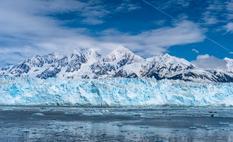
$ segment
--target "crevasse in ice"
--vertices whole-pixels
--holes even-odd
[[[102,79],[91,79],[69,80],[68,79],[62,80],[53,78],[45,80],[36,78],[0,78],[0,105],[54,105],[77,106],[150,106],[167,105],[190,106],[233,106],[233,83],[200,83],[166,80],[157,81],[154,79],[130,79],[124,78]]]

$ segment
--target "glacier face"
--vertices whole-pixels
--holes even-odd
[[[45,80],[37,78],[25,78],[18,77],[14,78],[0,78],[0,105],[52,105],[85,106],[149,106],[168,105],[191,106],[233,106],[233,83],[199,83],[179,81],[169,80],[162,80],[158,81],[154,79],[124,78],[100,79],[77,79],[79,80],[69,79],[62,80],[60,79],[52,78]]]

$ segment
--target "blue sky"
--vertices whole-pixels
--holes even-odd
[[[0,0],[0,66],[17,63],[19,61],[37,54],[43,55],[52,52],[57,52],[68,53],[79,48],[99,48],[103,53],[107,53],[114,49],[122,46],[130,49],[141,56],[146,57],[168,53],[175,56],[184,58],[195,63],[203,62],[207,65],[211,62],[217,66],[222,63],[225,57],[233,58],[233,0],[209,0],[205,1],[201,0],[86,0],[22,0],[18,1]]]

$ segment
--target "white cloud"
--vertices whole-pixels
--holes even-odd
[[[197,56],[196,60],[192,61],[192,63],[196,65],[198,67],[206,69],[221,69],[221,70],[226,68],[226,62],[222,59],[217,58],[217,57],[206,54],[202,55]]]
[[[129,34],[111,30],[105,31],[94,37],[89,35],[82,29],[71,29],[60,26],[62,21],[51,18],[53,17],[45,16],[52,13],[61,13],[73,11],[79,11],[83,17],[83,22],[86,22],[90,24],[100,24],[102,19],[108,12],[95,1],[90,1],[86,3],[74,0],[67,1],[63,0],[40,1],[22,0],[19,2],[4,0],[2,0],[0,7],[0,43],[3,42],[0,46],[0,62],[5,64],[10,63],[14,63],[18,60],[38,54],[45,54],[56,51],[59,52],[71,52],[78,48],[98,48],[106,52],[118,47],[124,46],[134,51],[140,51],[141,54],[145,56],[160,54],[166,51],[170,46],[201,42],[205,37],[202,31],[195,23],[188,21],[183,21],[172,26],[157,29],[153,29],[137,34]],[[4,45],[4,42],[11,43],[13,44],[9,47]]]
[[[120,5],[116,8],[116,11],[119,12],[126,11],[127,12],[136,10],[141,8],[139,5],[134,3],[130,0],[123,0]]]
[[[122,46],[129,48],[134,51],[140,51],[140,54],[146,56],[157,55],[163,53],[170,47],[175,45],[179,45],[193,43],[202,41],[205,38],[200,29],[193,23],[186,21],[174,25],[173,27],[168,27],[146,31],[138,34],[134,35],[123,33],[113,30],[108,30],[104,32],[100,35],[96,37],[92,37],[87,35],[78,33],[74,34],[74,33],[67,34],[64,36],[57,36],[53,37],[53,36],[45,38],[41,38],[39,42],[36,42],[28,48],[28,45],[20,49],[16,47],[17,48],[2,48],[2,52],[9,52],[13,51],[22,52],[22,54],[26,53],[27,55],[31,55],[27,52],[31,51],[31,54],[40,53],[47,53],[55,51],[60,52],[71,52],[77,48],[98,48],[107,52],[112,50],[115,48]],[[26,49],[26,52],[21,49]],[[38,51],[34,49],[40,50]]]
[[[199,54],[199,51],[197,49],[193,48],[192,50],[194,53]]]
[[[184,6],[182,7],[186,7],[190,6],[190,1],[188,0],[175,0],[175,2],[179,5]]]
[[[225,30],[228,32],[233,32],[233,22],[231,22],[226,25],[225,26]]]
[[[205,37],[202,32],[200,28],[195,24],[191,22],[187,21],[182,21],[184,22],[178,23],[172,27],[166,27],[143,32],[139,34],[135,35],[131,35],[120,33],[108,33],[106,36],[102,37],[103,39],[117,43],[121,43],[122,45],[127,47],[135,51],[140,51],[141,54],[146,55],[156,55],[160,54],[164,52],[170,47],[176,45],[188,44],[203,41]],[[113,36],[108,36],[111,35]]]
[[[24,22],[26,25],[27,23],[23,21],[25,19],[20,20],[20,18],[23,17],[38,18],[39,15],[40,17],[44,15],[44,19],[46,14],[56,13],[73,12],[78,12],[81,17],[83,18],[82,21],[88,24],[93,24],[93,21],[99,21],[103,22],[102,18],[108,14],[109,12],[104,8],[104,4],[97,0],[90,0],[86,2],[84,2],[76,0],[68,0],[70,1],[64,0],[51,0],[47,1],[41,0],[34,1],[30,0],[12,1],[5,0],[1,0],[0,4],[1,14],[0,18],[3,19],[7,18],[12,20],[14,18],[20,22],[21,23]],[[16,17],[11,17],[14,16]],[[30,23],[32,22],[31,20]]]

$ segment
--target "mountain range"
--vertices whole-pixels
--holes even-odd
[[[0,76],[4,77],[8,76],[13,77],[22,77],[24,76],[35,77],[43,79],[53,78],[70,79],[90,78],[94,79],[107,78],[121,77],[128,78],[154,78],[158,80],[166,79],[171,80],[179,80],[199,82],[233,82],[233,59],[226,58],[225,60],[227,63],[226,69],[219,70],[213,70],[200,68],[196,66],[192,63],[182,58],[178,58],[167,54],[151,57],[146,59],[135,54],[127,48],[117,48],[110,53],[106,56],[102,56],[96,49],[81,49],[76,51],[69,55],[62,55],[53,53],[51,54],[41,56],[39,55],[33,57],[25,60],[15,65],[10,66],[0,69]]]

